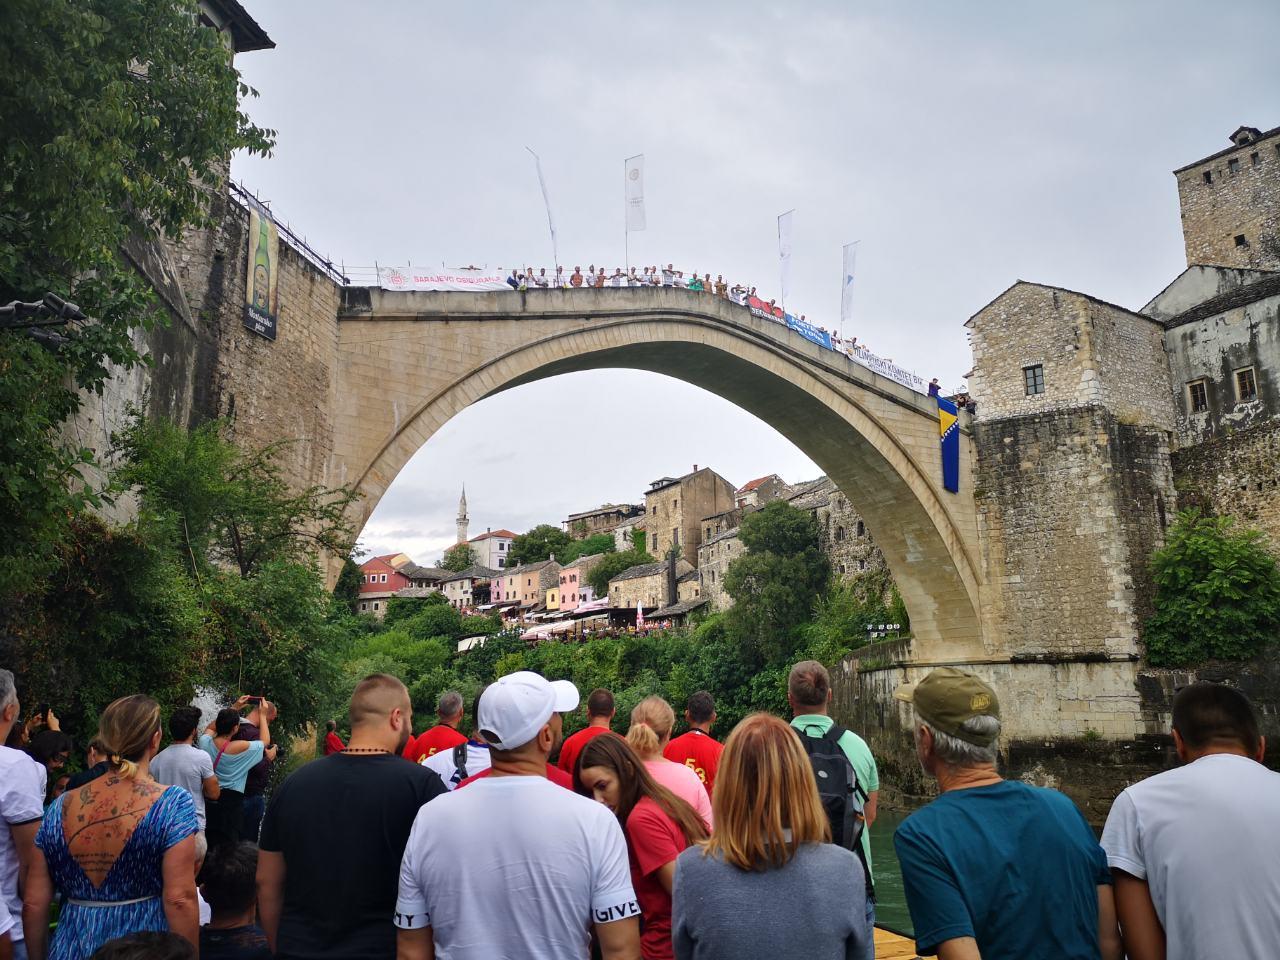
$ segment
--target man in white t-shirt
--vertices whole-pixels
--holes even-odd
[[[453,791],[466,779],[489,769],[491,765],[490,749],[478,730],[479,705],[484,691],[483,688],[475,699],[472,716],[478,726],[466,742],[423,758],[420,763],[440,776],[447,790]]]
[[[47,782],[46,768],[21,751],[0,745],[0,897],[12,923],[8,933],[15,955],[23,956],[22,899],[20,895],[20,874],[33,859],[35,837],[43,815],[43,803]],[[0,668],[0,744],[6,741],[15,722],[20,722],[20,707],[12,671]]]
[[[534,960],[588,959],[592,926],[606,960],[639,959],[639,908],[630,879],[626,841],[616,818],[603,806],[546,780],[547,761],[560,732],[562,712],[577,708],[580,695],[569,681],[552,681],[523,670],[500,678],[483,692],[476,724],[491,749],[492,774],[470,784],[468,789],[437,798],[419,811],[403,856],[395,918],[399,960],[418,960],[439,954],[462,960],[517,956]]]
[[[1172,712],[1173,742],[1184,765],[1129,786],[1113,803],[1101,840],[1115,879],[1115,898],[1125,949],[1130,960],[1197,960],[1210,957],[1253,958],[1280,956],[1280,774],[1263,767],[1265,745],[1254,710],[1242,693],[1220,684],[1196,683],[1181,690],[1174,699]]]
[[[174,710],[170,717],[169,730],[173,742],[154,757],[150,765],[150,774],[159,784],[183,786],[194,799],[199,830],[203,832],[206,827],[206,799],[217,800],[220,795],[220,785],[214,772],[212,759],[206,751],[192,745],[202,716],[198,707],[186,706]]]

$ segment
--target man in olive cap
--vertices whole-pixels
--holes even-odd
[[[1067,960],[1120,960],[1122,953],[1106,856],[1078,808],[1061,792],[1002,779],[996,768],[1001,713],[996,692],[978,677],[948,666],[934,670],[918,683],[901,685],[894,697],[912,706],[912,728],[918,758],[925,773],[937,780],[941,796],[903,821],[894,838],[919,951],[946,960],[997,960],[1041,956]]]

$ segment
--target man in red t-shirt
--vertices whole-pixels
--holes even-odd
[[[344,751],[345,745],[336,731],[336,722],[332,720],[327,722],[323,751],[325,756]]]
[[[610,725],[615,713],[615,703],[613,694],[606,689],[598,688],[591,692],[586,703],[588,726],[569,736],[562,745],[557,763],[558,768],[572,777],[579,754],[587,742],[594,737],[610,730]]]
[[[663,751],[666,759],[689,767],[697,773],[708,793],[712,792],[720,755],[724,747],[710,736],[710,730],[716,719],[713,697],[706,691],[697,691],[689,697],[685,718],[690,728],[688,732],[671,740]]]
[[[440,695],[437,708],[438,723],[427,730],[415,739],[411,738],[404,748],[403,756],[416,763],[443,750],[450,749],[460,744],[466,743],[467,738],[456,729],[463,718],[464,708],[462,695],[458,691],[449,690]]]

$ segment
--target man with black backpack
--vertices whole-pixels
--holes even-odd
[[[868,745],[859,735],[835,724],[829,714],[832,692],[828,670],[816,661],[803,661],[793,666],[788,679],[788,701],[794,715],[791,725],[798,733],[813,766],[820,796],[832,825],[833,842],[855,852],[863,864],[867,890],[868,960],[874,960],[874,938],[875,906],[869,828],[875,820],[879,785],[876,763]]]
[[[477,728],[463,742],[424,758],[421,764],[438,774],[449,791],[453,791],[462,781],[489,769],[491,765],[490,749]],[[483,693],[483,687],[474,700],[473,718],[478,717],[480,700]]]

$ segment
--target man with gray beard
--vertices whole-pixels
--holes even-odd
[[[906,819],[894,836],[919,952],[951,960],[1024,960],[1029,957],[1052,957],[1056,960],[1120,960],[1122,954],[1107,858],[1086,821],[1072,802],[1060,792],[1000,778],[996,765],[1001,712],[995,691],[977,676],[945,666],[935,670],[918,683],[901,685],[894,697],[913,706],[912,728],[918,758],[925,773],[937,780],[941,796]]]

